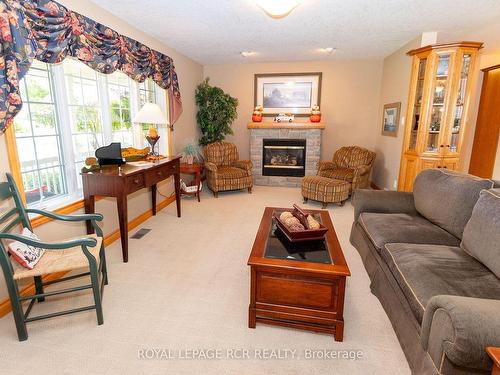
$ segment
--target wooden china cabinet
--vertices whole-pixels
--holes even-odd
[[[462,42],[456,43],[427,46],[407,52],[413,60],[404,138],[398,188],[402,191],[413,191],[413,182],[417,174],[424,169],[435,168],[457,169],[461,155],[465,131],[467,125],[469,108],[472,104],[472,97],[474,86],[475,67],[478,52],[483,43],[475,42]]]

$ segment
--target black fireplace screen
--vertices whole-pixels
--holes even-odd
[[[288,140],[264,139],[263,142],[263,176],[290,176],[301,177],[305,175],[306,141],[301,139]]]

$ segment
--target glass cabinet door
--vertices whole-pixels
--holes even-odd
[[[421,122],[422,104],[424,83],[425,79],[425,74],[427,62],[426,58],[419,60],[415,97],[413,113],[412,125],[409,142],[408,149],[411,150],[415,150],[417,141],[418,134],[418,130]]]
[[[464,116],[463,117],[464,111],[465,96],[467,91],[470,72],[470,68],[472,57],[471,53],[464,53],[461,58],[461,67],[458,85],[458,91],[454,110],[452,115],[453,117],[453,122],[449,133],[447,142],[445,146],[448,147],[448,151],[455,153],[458,151],[461,129],[463,128]]]
[[[449,78],[449,72],[451,56],[450,54],[443,54],[438,56],[436,72],[434,79],[434,88],[431,97],[431,111],[429,123],[427,131],[427,138],[425,149],[424,151],[430,153],[440,153],[440,136],[441,132],[445,126],[445,117],[446,109],[445,100],[447,93]]]

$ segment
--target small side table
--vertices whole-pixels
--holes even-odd
[[[486,350],[493,362],[492,373],[492,375],[500,375],[500,348],[490,347],[489,346]]]
[[[197,190],[194,192],[187,192],[182,190],[181,193],[183,195],[192,195],[197,196],[198,202],[200,202],[200,192],[201,176],[203,169],[203,165],[199,163],[188,164],[186,163],[181,163],[180,166],[180,173],[183,174],[190,174],[195,175],[195,185],[197,186]]]

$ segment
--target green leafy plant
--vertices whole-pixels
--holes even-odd
[[[209,85],[209,80],[207,77],[197,88],[195,97],[198,108],[197,117],[197,122],[202,133],[202,137],[199,141],[200,145],[205,145],[224,140],[226,135],[233,134],[231,127],[232,124],[237,117],[237,113],[238,99],[234,98],[227,94],[220,88]]]

